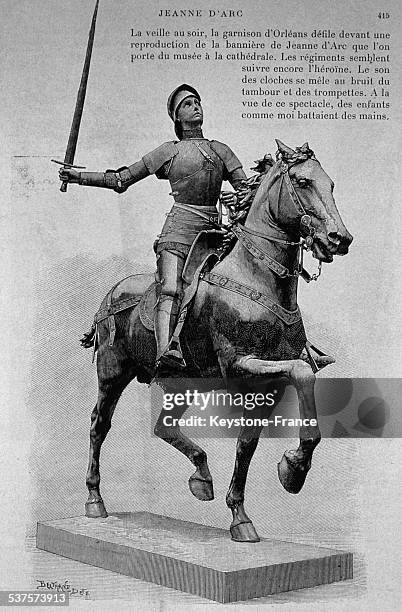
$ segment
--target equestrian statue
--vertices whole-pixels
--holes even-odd
[[[161,276],[148,274],[135,275],[121,281],[109,291],[95,316],[94,324],[83,340],[84,347],[93,345],[97,355],[98,399],[91,416],[90,455],[87,476],[88,497],[86,515],[94,518],[108,516],[100,492],[99,460],[101,447],[110,428],[115,407],[124,388],[134,379],[148,384],[162,377],[165,390],[177,390],[177,379],[221,379],[223,388],[228,388],[231,380],[285,380],[296,388],[301,419],[313,424],[300,426],[300,442],[297,449],[286,451],[278,465],[278,476],[285,489],[291,493],[300,492],[310,467],[313,452],[320,439],[314,395],[314,386],[317,370],[335,361],[312,347],[307,340],[297,300],[298,277],[312,280],[303,267],[303,252],[309,250],[319,262],[331,263],[334,255],[345,255],[352,240],[339,215],[333,196],[334,185],[307,144],[293,150],[278,140],[277,161],[268,156],[259,161],[253,178],[240,180],[235,198],[225,198],[229,212],[227,225],[210,214],[209,229],[197,228],[197,234],[181,269],[181,305],[167,337],[167,350],[174,343],[174,357],[162,363],[153,327],[157,328],[157,306],[161,293]],[[240,431],[237,443],[234,472],[225,501],[233,514],[230,529],[232,539],[241,542],[259,542],[259,537],[244,508],[244,493],[248,469],[263,427],[245,425]],[[205,451],[182,432],[179,425],[165,426],[162,410],[154,429],[156,435],[183,453],[196,468],[189,480],[189,489],[195,497],[204,501],[213,499],[213,485]],[[176,406],[171,413],[172,419],[181,419],[188,406]],[[72,171],[61,170],[61,179],[69,179]],[[80,173],[80,183],[86,180],[86,173]],[[198,159],[204,166],[211,161]],[[208,248],[211,243],[219,246],[214,249]]]
[[[98,398],[91,417],[89,462],[86,481],[89,492],[85,515],[94,519],[108,516],[101,496],[99,463],[101,447],[110,428],[115,407],[125,387],[136,378],[138,382],[161,384],[165,390],[177,390],[186,380],[221,381],[221,388],[230,389],[234,383],[248,389],[250,382],[285,380],[296,388],[302,422],[298,449],[286,451],[278,465],[279,480],[288,492],[299,493],[310,468],[313,452],[320,440],[314,396],[315,373],[333,360],[308,343],[297,301],[298,279],[316,280],[319,274],[309,275],[303,267],[303,253],[308,249],[319,262],[332,262],[333,256],[346,254],[352,240],[339,215],[333,196],[334,185],[307,144],[293,149],[278,141],[276,160],[267,155],[257,163],[254,176],[247,178],[237,157],[226,144],[205,138],[202,131],[203,113],[200,94],[194,87],[183,83],[170,94],[167,104],[168,113],[174,124],[177,140],[164,143],[130,166],[104,172],[79,172],[74,159],[88,79],[98,5],[97,0],[90,30],[85,61],[66,152],[59,174],[64,193],[68,183],[107,188],[122,193],[133,184],[153,174],[170,183],[174,203],[154,248],[157,256],[157,272],[155,277],[146,274],[131,276],[118,283],[108,292],[95,316],[93,326],[81,341],[85,347],[93,346],[97,358]],[[259,537],[244,508],[244,493],[248,469],[262,430],[256,419],[240,428],[233,475],[225,501],[233,514],[230,530],[233,541],[258,543]],[[182,432],[178,422],[189,406],[176,404],[171,413],[173,425],[166,425],[163,410],[155,425],[155,434],[184,454],[196,468],[189,479],[190,492],[200,501],[213,500],[213,484],[205,451]],[[222,183],[229,180],[235,192],[221,193]],[[269,417],[270,410],[255,409],[254,417]],[[227,220],[223,222],[222,205],[227,211]]]

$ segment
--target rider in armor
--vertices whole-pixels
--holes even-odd
[[[211,224],[218,222],[217,204],[223,180],[228,180],[235,190],[246,177],[239,160],[227,145],[214,140],[210,141],[204,138],[202,131],[203,115],[200,95],[194,88],[184,83],[173,91],[167,101],[168,114],[173,121],[178,141],[167,141],[130,166],[100,173],[90,172],[79,172],[64,167],[59,171],[60,180],[83,185],[109,188],[121,194],[131,185],[154,173],[158,179],[169,180],[174,203],[156,243],[158,295],[155,317],[155,332],[157,347],[157,363],[185,367],[179,344],[173,346],[170,342],[175,326],[183,294],[182,272],[188,253],[195,238],[200,231],[211,228]],[[227,193],[223,198],[226,204],[234,197]]]

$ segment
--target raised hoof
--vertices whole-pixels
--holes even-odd
[[[102,499],[98,500],[93,500],[86,502],[85,507],[85,516],[89,518],[104,518],[109,517]]]
[[[197,476],[191,476],[189,479],[189,487],[192,494],[198,499],[202,501],[210,501],[214,499],[214,493],[212,480],[203,479]]]
[[[251,520],[246,522],[241,522],[230,526],[231,539],[237,542],[256,543],[260,541],[260,539]]]
[[[289,458],[285,452],[281,460],[278,464],[278,476],[281,483],[285,490],[290,493],[295,494],[300,492],[304,484],[308,472],[311,466],[311,458],[304,465],[299,463],[298,465],[294,464]]]

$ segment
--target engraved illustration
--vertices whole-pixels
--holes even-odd
[[[384,531],[391,523],[396,440],[402,428],[398,405],[395,243],[397,239],[394,126],[395,75],[391,68],[396,46],[391,11],[358,17],[345,3],[332,14],[327,3],[306,10],[306,21],[283,6],[268,10],[258,5],[225,7],[171,7],[91,2],[85,8],[60,6],[60,20],[50,13],[47,32],[44,4],[20,21],[32,59],[19,65],[21,100],[15,109],[16,137],[11,166],[12,218],[5,244],[15,271],[7,293],[17,350],[11,363],[17,383],[13,390],[27,416],[11,401],[16,460],[14,506],[20,494],[29,500],[18,508],[21,526],[27,524],[25,582],[40,593],[95,600],[114,599],[151,609],[238,602],[239,607],[321,600],[331,606],[335,598],[359,597],[373,585],[367,563],[375,503],[382,508]],[[386,478],[374,459],[383,448]]]

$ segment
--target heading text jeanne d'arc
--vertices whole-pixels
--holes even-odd
[[[223,9],[225,10],[217,9],[175,9],[171,8],[169,9],[161,9],[158,11],[157,16],[162,17],[177,17],[181,18],[192,17],[190,18],[199,17],[208,17],[212,18],[219,17],[224,18],[243,17],[243,10]]]

